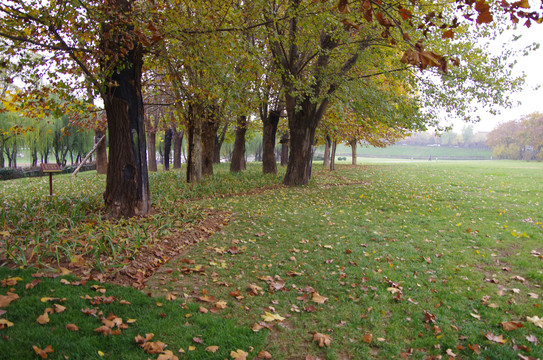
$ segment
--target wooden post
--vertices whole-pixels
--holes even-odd
[[[85,163],[96,149],[101,142],[105,139],[105,135],[103,135],[95,144],[91,150],[81,162],[78,166],[74,171],[71,176],[74,177],[75,177]]]
[[[41,164],[41,168],[43,173],[48,173],[49,175],[49,195],[52,196],[53,194],[53,182],[52,177],[53,173],[60,173],[61,171],[60,166],[57,164]]]

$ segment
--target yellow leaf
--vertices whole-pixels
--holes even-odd
[[[236,350],[238,351],[232,351],[230,352],[230,356],[235,360],[246,360],[248,355],[249,355],[248,353],[242,350],[238,349]]]
[[[6,319],[0,319],[0,329],[3,329],[8,327],[12,327],[14,324]]]
[[[102,357],[106,354],[105,353],[99,350],[98,353],[99,356]]]
[[[188,348],[189,351],[193,351],[197,348],[194,346],[190,345]]]
[[[269,312],[265,312],[265,314],[260,316],[262,317],[264,321],[269,322],[278,321],[280,322],[286,319],[278,314],[273,314]]]

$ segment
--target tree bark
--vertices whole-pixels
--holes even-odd
[[[277,172],[277,167],[275,155],[275,150],[276,134],[278,125],[280,118],[280,112],[276,110],[272,110],[264,120],[263,118],[263,136],[262,140],[263,146],[263,154],[262,158],[263,168],[263,173],[276,174]]]
[[[355,138],[353,141],[352,139],[349,143],[351,147],[352,155],[352,165],[357,165],[357,141]]]
[[[189,117],[187,126],[188,132],[188,151],[187,182],[192,183],[196,183],[202,181],[203,177],[202,170],[202,143],[201,139],[202,131],[202,120],[200,107],[196,104],[192,105],[189,105]]]
[[[163,167],[164,171],[168,171],[169,169],[170,157],[173,132],[172,128],[168,128],[165,132],[164,141],[164,148]]]
[[[216,114],[212,112],[214,110],[209,110],[208,116],[202,120],[202,172],[203,176],[213,175],[213,161],[214,155],[215,141],[219,125],[219,123],[215,116]]]
[[[129,50],[126,49],[126,44],[122,44],[120,34],[112,36],[108,24],[104,24],[102,30],[108,36],[103,36],[101,45],[106,53],[118,54],[125,52],[123,56],[113,63],[115,57],[107,56],[101,59],[101,69],[114,68],[106,84],[110,84],[102,94],[107,117],[108,129],[110,138],[109,147],[109,159],[107,170],[106,188],[104,196],[106,210],[111,217],[117,218],[148,214],[151,208],[147,162],[145,129],[143,119],[144,111],[141,90],[141,81],[143,58],[143,52],[140,44],[132,43]],[[130,4],[122,0],[113,0],[113,4],[128,13],[130,9]],[[130,26],[125,26],[124,30],[129,33],[133,30]]]
[[[328,168],[330,165],[330,154],[331,140],[329,135],[326,135],[325,140],[324,158],[323,162],[323,166],[324,168]]]
[[[182,145],[184,134],[184,130],[179,130],[181,131],[176,131],[173,138],[173,169],[180,169],[181,167],[181,155]]]
[[[281,166],[285,166],[288,164],[289,160],[289,144],[290,140],[289,135],[290,134],[287,133],[283,134],[280,141],[281,145],[281,157],[280,155],[281,163],[280,161]]]
[[[335,162],[336,154],[337,142],[335,139],[332,144],[331,151],[330,172],[335,170]]]
[[[96,149],[96,169],[98,174],[107,174],[107,138],[100,142],[100,143]],[[102,137],[106,135],[106,132],[103,130],[95,130],[95,141],[99,141]]]
[[[239,116],[237,120],[236,128],[235,133],[235,138],[234,147],[230,169],[231,172],[238,172],[242,171],[246,169],[245,152],[246,147],[245,144],[245,137],[247,129],[247,116]]]
[[[222,131],[221,129],[221,134],[216,136],[215,146],[214,151],[214,156],[213,161],[216,165],[220,163],[220,154],[222,146],[223,145],[227,130],[228,126],[228,122],[227,121],[224,125]]]
[[[154,132],[149,132],[148,134],[147,132],[148,144],[148,170],[154,172],[158,171],[157,167],[156,154],[156,133]]]

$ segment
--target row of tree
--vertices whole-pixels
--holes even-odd
[[[275,138],[281,117],[287,118],[290,153],[284,184],[305,185],[310,177],[314,146],[319,140],[318,125],[326,129],[321,140],[328,145],[342,138],[349,142],[359,139],[384,144],[408,133],[434,125],[440,109],[468,116],[475,100],[504,104],[509,101],[503,94],[520,86],[519,79],[512,78],[506,59],[512,54],[507,48],[501,56],[491,57],[483,51],[484,44],[473,40],[479,36],[488,36],[506,21],[530,26],[534,22],[541,22],[541,9],[531,10],[526,2],[456,0],[447,4],[423,1],[341,0],[230,1],[194,0],[181,2],[141,0],[73,1],[7,0],[0,3],[0,37],[2,66],[13,71],[5,77],[6,83],[13,82],[13,76],[25,84],[28,96],[18,95],[18,106],[22,109],[32,108],[47,109],[54,107],[51,94],[83,98],[104,106],[109,142],[105,206],[113,217],[148,213],[150,209],[146,127],[150,130],[149,146],[153,146],[152,129],[171,130],[172,143],[183,133],[188,147],[187,181],[195,182],[212,173],[215,148],[223,140],[222,131],[228,124],[236,129],[231,167],[234,172],[244,168],[245,135],[250,117],[258,116],[262,123],[264,172],[275,172]],[[475,34],[470,24],[491,24]],[[429,111],[420,111],[424,105],[432,105]]]
[[[532,161],[543,161],[543,114],[539,113],[533,113],[519,120],[511,121],[500,124],[498,127],[488,134],[486,145],[492,148],[494,157],[501,159],[521,160]]]

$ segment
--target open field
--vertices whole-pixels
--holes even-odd
[[[133,303],[129,308],[111,307],[114,315],[138,320],[116,337],[99,335],[91,330],[101,325],[97,318],[81,313],[80,308],[91,305],[79,296],[96,295],[90,287],[66,287],[58,279],[48,279],[33,289],[24,289],[35,269],[22,273],[23,280],[11,287],[21,298],[2,308],[8,312],[1,316],[15,325],[1,330],[0,351],[21,349],[17,358],[36,358],[31,345],[54,345],[49,358],[118,358],[119,353],[131,354],[129,358],[152,358],[133,341],[134,333],[154,332],[180,358],[232,359],[231,351],[244,350],[252,360],[263,348],[277,359],[393,359],[519,359],[543,358],[542,300],[543,258],[542,164],[519,162],[430,162],[426,161],[342,166],[334,173],[318,170],[309,186],[297,188],[276,187],[281,177],[261,176],[256,166],[239,175],[229,175],[224,165],[217,168],[215,178],[193,188],[183,184],[183,172],[155,173],[152,180],[153,201],[156,213],[149,218],[112,223],[99,215],[103,178],[88,172],[73,180],[66,176],[55,177],[55,185],[63,195],[47,200],[45,179],[28,179],[6,182],[1,191],[1,259],[0,278],[19,276],[21,271],[7,270],[7,265],[41,265],[44,270],[60,266],[87,277],[104,270],[103,279],[120,272],[149,247],[160,250],[164,240],[172,240],[207,217],[214,217],[222,226],[205,228],[206,234],[171,259],[155,255],[160,264],[153,268],[153,275],[136,284],[156,298],[148,298],[130,290],[107,285],[107,292]],[[74,334],[64,328],[63,314],[50,314],[52,325],[38,325],[36,319],[48,305],[40,301],[41,296],[67,297],[71,318],[83,330]],[[78,352],[67,344],[78,336],[86,338],[88,351]],[[211,345],[220,346],[216,354],[204,349]],[[0,288],[0,295],[6,295],[9,287]],[[107,314],[108,305],[96,305]],[[158,303],[165,306],[162,317]],[[218,335],[208,329],[222,329]]]

